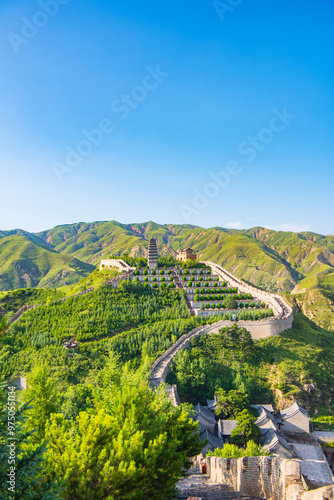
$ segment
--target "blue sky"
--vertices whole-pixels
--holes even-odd
[[[333,130],[334,4],[330,0],[319,2],[308,0],[270,2],[263,0],[223,0],[219,3],[184,1],[154,2],[150,0],[94,2],[90,0],[2,0],[0,4],[1,188],[0,229],[22,228],[37,231],[65,223],[113,219],[123,222],[189,223],[207,227],[217,226],[243,228],[259,225],[283,230],[309,230],[333,235]]]

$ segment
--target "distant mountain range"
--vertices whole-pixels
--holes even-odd
[[[114,221],[97,222],[63,225],[38,233],[30,233],[22,230],[0,231],[0,290],[6,290],[22,287],[41,287],[52,288],[76,282],[90,273],[99,263],[101,258],[105,258],[112,254],[130,253],[134,255],[147,255],[148,239],[154,236],[158,241],[158,250],[161,255],[174,254],[183,247],[190,246],[197,252],[199,260],[211,260],[221,264],[243,279],[261,287],[280,292],[292,292],[291,301],[312,319],[317,317],[317,322],[325,327],[334,329],[333,311],[334,291],[334,236],[325,236],[310,232],[297,233],[278,231],[257,227],[247,230],[234,230],[217,227],[208,229],[190,225],[161,225],[151,222],[140,224],[124,224]]]

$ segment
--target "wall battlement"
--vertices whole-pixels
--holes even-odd
[[[208,457],[204,459],[207,465],[207,471],[210,478],[213,482],[221,483],[230,485],[234,490],[241,493],[241,495],[254,496],[258,498],[273,498],[273,500],[329,500],[334,499],[334,485],[329,485],[310,491],[305,491],[305,485],[298,461],[284,459],[273,456],[267,457],[245,457],[238,459],[234,459],[215,457]]]

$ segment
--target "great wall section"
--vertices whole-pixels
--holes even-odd
[[[203,499],[250,499],[254,500],[270,498],[272,500],[334,500],[334,486],[330,485],[310,491],[305,491],[305,484],[298,461],[285,459],[275,456],[269,457],[246,457],[239,459],[228,459],[216,457],[208,457],[201,460],[206,463],[207,474],[200,474],[196,460],[188,476],[179,481],[178,486],[179,498],[197,497]],[[167,393],[169,399],[175,407],[181,404],[176,385],[166,385],[166,379],[177,354],[191,345],[192,339],[204,334],[217,334],[222,327],[236,325],[247,329],[255,340],[279,334],[293,326],[293,310],[280,295],[263,291],[244,282],[218,264],[208,261],[203,262],[221,281],[225,281],[240,292],[251,295],[256,300],[265,302],[273,311],[273,316],[254,321],[232,320],[220,320],[214,323],[198,327],[183,335],[154,362],[150,374],[150,384],[153,390],[161,386]],[[129,266],[120,259],[114,259],[111,265],[122,273],[104,283],[115,289],[121,281],[137,279],[144,282],[144,276],[137,276],[136,269]],[[13,315],[8,322],[16,323],[24,313],[38,305],[24,306]],[[61,302],[73,297],[93,292],[95,288],[93,286],[85,290],[57,300]],[[194,314],[194,307],[198,306],[192,299],[192,290],[186,300],[190,313]],[[176,288],[185,288],[174,269],[172,274]],[[198,308],[196,314],[209,317],[217,312],[209,310],[199,312]],[[101,261],[100,269],[110,266],[110,261]],[[151,286],[153,280],[151,275]]]

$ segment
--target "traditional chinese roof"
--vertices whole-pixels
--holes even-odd
[[[231,435],[233,431],[236,427],[237,425],[237,421],[235,420],[224,420],[220,419],[218,423],[218,433],[222,436],[231,436]]]
[[[215,426],[216,422],[213,411],[203,407],[199,402],[198,404],[194,406],[194,409],[197,413],[193,420],[195,420],[210,427]]]
[[[216,401],[215,399],[211,400],[207,399],[206,402],[207,400],[207,406],[210,410],[214,411],[216,409],[217,403],[216,405]]]
[[[200,436],[199,436],[202,441],[208,440],[208,444],[209,443],[211,448],[213,449],[218,448],[223,448],[224,444],[224,441],[218,437],[214,435],[207,429],[205,431],[200,434]]]
[[[191,249],[193,248],[188,247],[184,249],[181,249],[180,252],[183,253],[188,253],[192,252],[190,253],[196,253]]]
[[[299,413],[301,413],[310,420],[310,417],[307,411],[303,408],[296,402],[295,401],[292,405],[285,409],[281,411],[281,415],[283,419],[283,420],[287,420]]]
[[[267,410],[264,407],[260,406],[258,412],[259,410],[259,415],[256,421],[255,422],[256,425],[260,427],[264,426],[265,427],[271,427],[275,429],[276,429],[276,423],[272,414]]]
[[[289,444],[282,435],[273,429],[267,429],[265,433],[261,436],[261,444],[266,450],[270,451],[274,451],[277,446],[279,444],[285,448],[288,452],[292,453],[291,448]]]
[[[272,413],[274,413],[274,410],[272,405],[270,404],[260,404],[258,405],[249,405],[255,409],[259,412],[261,411],[259,411],[261,407],[268,411]]]

